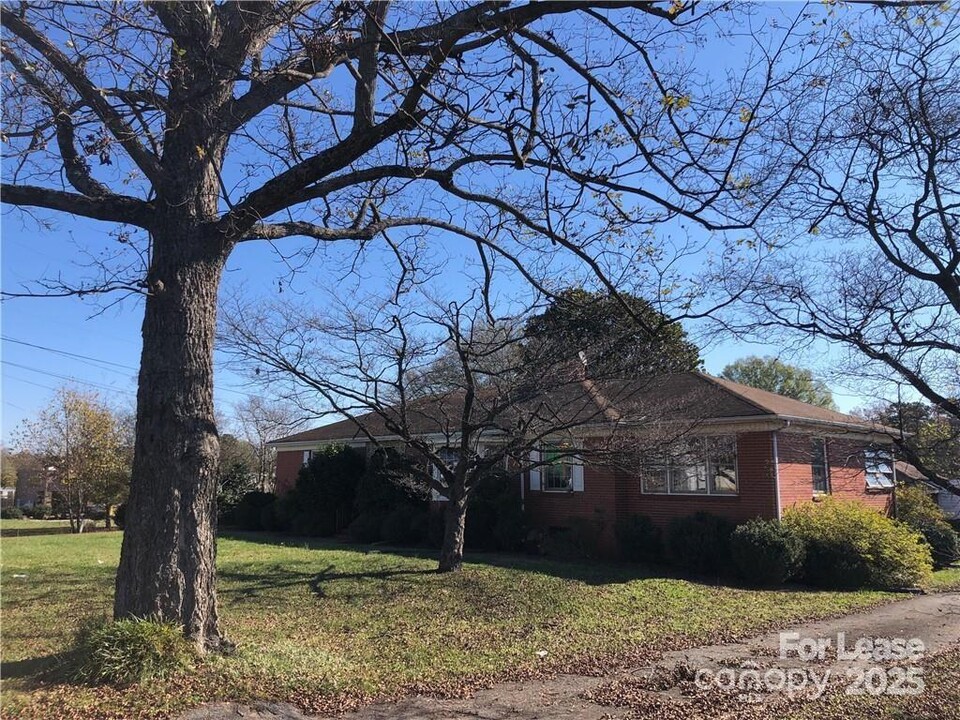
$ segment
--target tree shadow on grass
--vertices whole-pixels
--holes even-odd
[[[356,600],[368,595],[384,595],[383,583],[402,579],[436,574],[436,570],[397,567],[391,568],[379,567],[368,571],[354,572],[339,572],[336,565],[330,564],[318,573],[295,571],[276,566],[257,573],[222,571],[218,575],[229,584],[223,594],[244,601],[257,599],[276,590],[307,586],[317,598],[323,599],[329,597],[328,586],[338,583],[350,584],[358,589],[354,592],[337,594],[341,599]],[[366,580],[374,584],[366,585]]]
[[[528,554],[474,551],[468,549],[465,554],[465,566],[486,566],[509,570],[540,574],[595,586],[621,584],[642,580],[678,580],[706,586],[745,590],[796,593],[823,592],[822,588],[793,584],[770,587],[761,587],[730,575],[696,575],[668,565],[619,562],[593,558],[555,558]],[[385,559],[393,556],[404,558],[436,561],[438,551],[434,548],[350,544],[331,538],[309,538],[269,533],[239,532],[226,535],[232,539],[260,544],[321,550],[353,551]],[[324,579],[329,582],[336,580],[393,579],[406,575],[430,575],[436,573],[435,569],[385,568],[381,566],[366,572],[333,574]],[[302,573],[299,581],[291,580],[290,585],[312,580],[322,582],[310,574]],[[313,591],[320,597],[325,597],[324,593],[317,591],[315,582]]]
[[[67,669],[74,656],[69,652],[62,652],[37,657],[14,661],[5,661],[0,664],[0,675],[5,681],[18,680],[25,680],[32,683],[42,680],[66,680],[68,675]]]

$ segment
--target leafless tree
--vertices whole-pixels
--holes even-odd
[[[494,318],[479,295],[461,302],[436,301],[419,294],[402,306],[391,301],[376,303],[370,297],[357,308],[317,316],[287,303],[265,309],[261,303],[241,305],[223,313],[222,345],[275,391],[286,387],[287,397],[312,416],[338,415],[354,421],[358,435],[378,447],[390,447],[399,442],[420,461],[417,479],[444,500],[445,528],[439,564],[440,572],[459,570],[462,563],[466,514],[471,494],[490,471],[504,469],[520,474],[558,462],[604,464],[636,473],[644,460],[681,442],[697,425],[697,420],[650,391],[659,376],[597,377],[581,361],[582,354],[576,346],[561,354],[556,345],[537,342],[526,333],[528,314]],[[549,457],[539,451],[549,446]]]
[[[817,124],[819,141],[798,181],[784,197],[786,225],[769,230],[773,243],[778,233],[784,250],[774,252],[767,271],[752,278],[750,292],[740,295],[747,312],[731,317],[729,326],[739,333],[825,339],[850,351],[841,371],[860,380],[905,385],[953,419],[960,418],[960,87],[960,19],[955,12],[934,8],[886,10],[883,20],[849,31],[839,53],[830,91],[832,120]],[[791,249],[789,226],[803,228],[802,250]],[[734,279],[733,290],[742,294],[742,286]]]
[[[775,143],[807,95],[822,92],[809,81],[824,36],[811,36],[805,10],[778,26],[767,24],[740,48],[740,72],[716,77],[693,64],[691,50],[738,27],[751,32],[750,8],[620,1],[409,3],[289,0],[284,2],[19,3],[2,5],[3,116],[6,153],[2,200],[28,216],[47,209],[117,226],[104,276],[85,283],[54,277],[24,293],[63,295],[117,291],[145,296],[133,480],[115,596],[115,616],[153,616],[181,623],[200,649],[219,647],[213,508],[217,477],[218,440],[213,403],[213,353],[218,289],[226,260],[237,244],[299,237],[290,254],[345,240],[360,249],[382,242],[404,268],[407,245],[452,238],[472,248],[489,279],[497,264],[512,266],[534,284],[541,284],[539,257],[561,253],[589,267],[613,290],[605,251],[624,259],[645,251],[622,239],[627,228],[679,218],[715,230],[750,226],[791,176],[798,158],[795,148]]]
[[[294,431],[303,424],[303,418],[294,407],[260,396],[251,396],[234,406],[233,417],[240,430],[243,437],[256,451],[256,475],[259,488],[264,492],[273,487],[276,452],[268,443]]]

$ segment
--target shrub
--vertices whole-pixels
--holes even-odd
[[[805,542],[789,528],[776,520],[756,519],[737,527],[733,532],[730,539],[731,558],[735,568],[741,577],[748,581],[761,585],[779,585],[802,572],[805,555]]]
[[[410,521],[412,509],[408,506],[398,506],[382,518],[379,531],[380,538],[387,543],[397,545],[407,544],[411,543],[411,525]]]
[[[301,521],[301,525],[312,528],[312,534],[323,535],[332,535],[349,523],[354,516],[356,489],[365,471],[366,459],[361,452],[343,445],[327,445],[316,450],[308,465],[301,469],[293,492],[299,515],[313,516],[311,520]]]
[[[947,567],[960,558],[960,537],[946,521],[922,526],[916,529],[920,532],[930,549],[933,562],[935,567],[940,568]]]
[[[275,501],[276,496],[272,493],[257,491],[245,493],[233,511],[233,519],[236,526],[243,530],[262,530],[261,517],[263,509]]]
[[[0,518],[5,519],[21,519],[24,517],[24,513],[22,509],[15,506],[6,507],[0,510]]]
[[[668,529],[669,544],[672,556],[679,565],[694,572],[720,574],[729,569],[730,562],[729,553],[730,537],[735,525],[729,521],[706,512],[698,512],[693,515],[674,519]]]
[[[662,532],[652,521],[648,516],[635,514],[616,522],[615,533],[620,556],[623,560],[632,561],[662,562],[664,554]]]
[[[919,585],[929,577],[932,567],[930,550],[920,535],[907,526],[857,502],[827,498],[821,502],[801,504],[787,511],[782,522],[805,542],[807,550],[803,578],[811,584],[834,588],[857,587],[867,585],[888,590]]]
[[[465,534],[465,546],[470,549],[510,551],[520,549],[527,532],[525,519],[521,506],[519,483],[515,475],[498,469],[485,474],[471,495],[467,511]]]
[[[430,528],[430,518],[431,514],[428,508],[415,508],[409,519],[409,532],[410,542],[414,544],[423,544],[429,542]]]
[[[935,567],[945,567],[960,557],[960,538],[947,520],[941,509],[927,493],[919,486],[899,487],[896,492],[896,504],[898,518],[923,536],[930,548]]]
[[[372,513],[360,513],[350,524],[347,529],[348,537],[354,542],[364,544],[374,543],[380,540],[381,525],[383,521],[382,517]]]
[[[75,678],[84,682],[128,685],[154,678],[161,678],[190,667],[194,658],[194,650],[176,624],[137,619],[129,619],[113,622],[101,622],[84,626],[77,635],[75,646],[76,652]]]
[[[121,503],[114,508],[113,522],[119,529],[124,529],[126,518],[126,511],[127,507],[126,503]]]
[[[106,508],[87,508],[85,512],[85,517],[94,521],[100,522],[105,520],[106,516]]]
[[[261,510],[260,523],[263,530],[271,532],[283,532],[291,529],[297,512],[295,501],[290,495],[282,495]]]
[[[355,506],[357,514],[370,513],[383,517],[399,505],[405,505],[426,508],[429,498],[429,490],[424,483],[414,478],[413,473],[414,460],[407,456],[390,448],[374,452],[367,465],[366,470],[358,482],[355,495]]]
[[[52,517],[53,511],[50,505],[35,505],[26,509],[25,514],[29,517],[35,519],[46,519]]]

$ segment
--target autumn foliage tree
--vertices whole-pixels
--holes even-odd
[[[17,443],[20,448],[41,457],[45,465],[51,467],[56,486],[65,499],[72,531],[82,533],[88,505],[92,503],[110,505],[120,502],[125,494],[130,472],[128,449],[125,445],[123,429],[118,417],[96,394],[61,388],[48,406],[33,419],[24,421],[17,433]]]
[[[133,477],[113,610],[118,618],[153,616],[180,623],[201,650],[221,645],[215,586],[215,507],[219,442],[213,404],[213,352],[218,290],[226,260],[240,243],[294,241],[294,253],[337,242],[384,246],[404,270],[408,246],[443,238],[470,249],[488,280],[498,267],[511,267],[532,284],[544,284],[538,257],[559,255],[587,267],[613,290],[610,262],[636,258],[632,228],[681,218],[714,230],[749,226],[790,178],[800,149],[775,143],[806,96],[822,92],[809,80],[824,37],[798,30],[807,16],[800,12],[747,43],[740,72],[712,78],[680,61],[684,50],[727,31],[739,17],[727,6],[687,8],[679,3],[593,1],[493,3],[290,2],[19,3],[2,5],[4,176],[1,201],[29,213],[51,211],[114,224],[116,244],[106,254],[121,257],[88,282],[51,279],[23,293],[68,294],[118,291],[143,295],[144,312]]]

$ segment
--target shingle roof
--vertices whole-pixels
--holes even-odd
[[[892,433],[890,429],[859,418],[698,372],[685,372],[641,381],[628,379],[566,386],[562,391],[564,401],[576,405],[575,413],[581,413],[585,421],[598,422],[617,418],[640,423],[655,408],[661,417],[666,416],[688,421],[780,419],[838,426],[869,432]],[[274,444],[366,440],[358,424],[363,424],[373,436],[389,436],[384,420],[372,412],[278,439]],[[408,410],[408,423],[416,434],[442,433],[456,415],[456,396],[421,400],[421,409]]]

